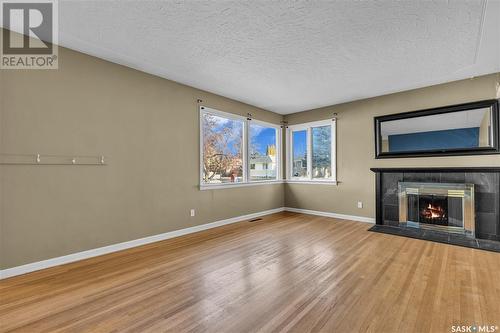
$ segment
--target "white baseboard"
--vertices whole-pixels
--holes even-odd
[[[314,215],[343,219],[371,223],[375,222],[373,218],[310,210],[288,207],[282,207],[273,209],[231,218],[178,230],[124,242],[76,253],[27,264],[6,269],[0,271],[0,280],[3,279],[28,273],[81,260],[115,252],[143,245],[205,230],[221,226],[243,221],[270,214],[286,211]]]
[[[328,212],[319,211],[289,207],[285,207],[284,210],[287,211],[306,214],[321,216],[330,217],[334,218],[341,219],[356,221],[370,223],[375,223],[375,219],[370,217],[358,216],[341,214]]]
[[[201,225],[173,231],[151,236],[133,240],[111,245],[89,250],[58,257],[1,270],[0,271],[0,280],[6,278],[24,274],[48,268],[73,262],[119,251],[143,245],[168,239],[209,229],[242,221],[251,219],[265,215],[276,213],[284,211],[283,207],[278,208],[235,217]]]

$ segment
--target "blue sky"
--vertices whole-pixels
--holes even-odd
[[[262,155],[266,155],[266,150],[268,145],[276,145],[276,129],[255,124],[250,124],[250,137],[251,141],[250,143],[253,148]],[[215,120],[217,127],[213,128],[214,132],[222,131],[223,129],[228,127],[232,129],[230,133],[236,137],[240,136],[243,129],[243,123],[240,121],[229,120],[224,118],[213,115],[210,116]],[[234,145],[237,139],[230,139],[228,142],[228,147],[232,153],[236,153]]]
[[[268,145],[276,145],[276,130],[273,128],[265,127],[254,124],[250,124],[250,130],[251,146],[258,152],[262,155],[266,155],[266,149]]]
[[[307,131],[303,130],[305,131],[294,131],[292,141],[293,139],[293,155],[294,159],[303,157],[305,155],[307,143]]]

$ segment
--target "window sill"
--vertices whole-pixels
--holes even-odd
[[[339,184],[338,183],[337,181],[329,181],[319,180],[315,181],[309,180],[291,180],[289,179],[284,181],[287,183],[298,184],[318,185],[331,185],[335,186]]]
[[[338,185],[338,181],[327,181],[295,180],[275,180],[273,181],[259,181],[243,183],[235,183],[215,184],[199,185],[199,189],[203,191],[206,190],[215,190],[222,189],[235,188],[255,186],[267,185],[287,183],[297,184],[318,185],[329,185],[334,186]]]
[[[285,182],[282,180],[272,180],[270,181],[258,181],[242,183],[234,183],[216,184],[212,184],[200,185],[199,188],[201,190],[216,190],[220,189],[237,188],[243,187],[258,186],[264,185],[281,184]]]

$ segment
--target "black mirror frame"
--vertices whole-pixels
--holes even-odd
[[[500,100],[492,99],[462,104],[401,113],[375,117],[374,116],[375,139],[375,159],[392,158],[430,157],[439,156],[459,156],[489,154],[496,154],[500,153],[499,144],[499,108]],[[418,117],[462,111],[473,109],[483,108],[486,107],[491,107],[492,113],[493,147],[485,147],[458,149],[448,149],[421,151],[397,152],[382,152],[381,127],[381,123],[385,121],[414,118]]]

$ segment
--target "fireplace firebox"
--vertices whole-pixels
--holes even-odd
[[[460,233],[473,237],[474,235],[474,184],[427,183],[405,182],[399,182],[398,186],[399,200],[399,222],[400,226],[443,231],[447,232]]]
[[[420,195],[418,199],[418,218],[420,223],[424,223],[433,225],[437,225],[448,226],[448,196],[430,195]]]

